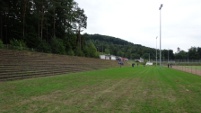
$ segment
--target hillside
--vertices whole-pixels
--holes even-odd
[[[150,55],[150,59],[155,60],[156,58],[156,52],[155,48],[146,47],[142,45],[129,42],[119,38],[97,34],[84,34],[83,37],[84,37],[86,41],[91,41],[96,47],[98,51],[98,52],[103,53],[126,57],[130,59],[138,59],[141,57],[148,60],[149,58],[149,53]],[[182,60],[180,59],[187,60],[185,59],[194,60],[199,60],[201,57],[201,47],[193,47],[189,48],[188,52],[186,52],[182,50],[174,54],[172,50],[163,49],[161,53],[162,53],[162,60],[169,60],[167,59],[174,60]],[[159,57],[159,48],[158,50],[158,59]]]
[[[90,57],[97,58],[99,54],[97,52],[111,54],[126,57],[130,59],[135,59],[141,57],[147,59],[151,56],[151,59],[155,59],[155,49],[136,44],[118,38],[125,38],[123,37],[116,38],[114,37],[101,35],[95,34],[96,35],[87,34],[81,35],[81,32],[87,29],[87,15],[85,14],[85,10],[81,8],[75,0],[68,0],[64,1],[60,0],[44,0],[43,2],[39,2],[40,0],[4,0],[0,2],[0,6],[1,11],[0,16],[1,17],[0,22],[1,29],[0,30],[0,48],[7,48],[22,50],[29,50],[41,52],[75,56]],[[188,52],[180,51],[174,55],[172,50],[162,50],[162,60],[173,59],[195,59],[197,60],[201,58],[201,47],[193,47],[193,44]],[[91,41],[92,43],[87,43]]]
[[[63,55],[51,54],[36,52],[22,51],[10,50],[0,49],[0,54],[1,52],[0,59],[0,81],[12,80],[29,78],[45,76],[58,75],[76,72],[88,71],[93,70],[109,68],[113,67],[117,67],[119,66],[117,62],[117,61],[102,60],[94,58],[79,57]]]
[[[148,59],[150,52],[150,57],[153,59],[155,59],[155,51],[157,51],[153,48],[146,47],[138,44],[134,44],[130,42],[117,38],[109,36],[102,35],[96,34],[93,35],[89,34],[85,34],[83,35],[86,41],[92,41],[96,47],[99,52],[102,52],[108,54],[112,54],[114,55],[126,57],[130,59],[137,59],[141,57]]]

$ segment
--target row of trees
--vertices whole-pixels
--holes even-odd
[[[138,44],[134,44],[118,38],[107,36],[96,34],[94,35],[84,34],[84,36],[86,39],[87,40],[91,40],[93,42],[97,49],[100,53],[113,54],[113,55],[125,57],[131,59],[139,59],[141,57],[147,59],[149,59],[149,55],[151,60],[156,58],[156,50],[152,48],[146,47]],[[169,58],[170,59],[174,59],[174,55],[172,50],[163,50],[162,52],[163,56],[162,54],[164,60]],[[169,53],[169,57],[168,55]]]
[[[155,53],[155,49],[143,46],[138,44],[134,44],[117,38],[107,36],[99,35],[91,35],[87,34],[81,35],[81,33],[87,26],[87,17],[85,14],[83,9],[79,7],[77,3],[73,0],[0,0],[0,48],[3,44],[6,45],[11,45],[20,49],[26,48],[30,48],[37,51],[48,52],[63,54],[80,56],[93,57],[97,57],[98,55],[97,51],[102,53],[111,54],[119,56],[126,57],[130,59],[137,59],[141,57],[148,59],[148,58],[155,59],[156,55]],[[182,51],[176,54],[174,54],[172,50],[162,50],[162,60],[173,59],[201,59],[201,48],[197,48],[193,47],[188,52]]]
[[[191,47],[188,51],[188,52],[183,51],[183,50],[175,54],[175,58],[177,59],[188,60],[200,60],[201,58],[201,48],[199,47]]]
[[[84,13],[84,10],[79,7],[77,3],[73,0],[0,0],[0,40],[2,40],[4,44],[11,44],[19,46],[24,46],[28,48],[31,48],[37,51],[50,52],[62,54],[76,55],[81,56],[93,56],[91,57],[97,56],[95,51],[93,54],[85,53],[90,51],[86,49],[95,49],[93,43],[87,42],[87,44],[80,34],[87,26],[87,17]]]
[[[91,40],[94,44],[99,52],[102,53],[111,54],[119,56],[126,57],[130,59],[138,59],[141,57],[145,59],[149,59],[150,56],[150,59],[156,59],[156,50],[153,48],[146,47],[138,44],[134,44],[118,38],[107,36],[96,34],[94,35],[84,34],[84,36],[86,39],[87,40]],[[162,60],[166,60],[167,61],[168,59],[171,60],[192,59],[196,60],[201,59],[201,48],[199,47],[191,47],[188,52],[182,51],[179,52],[174,54],[173,50],[165,50],[167,49],[162,50]],[[159,50],[157,50],[158,52],[157,56],[159,60]]]

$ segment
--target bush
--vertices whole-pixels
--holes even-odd
[[[64,40],[63,42],[64,42],[65,49],[67,53],[67,55],[74,56],[74,52],[72,48],[72,46],[68,40]]]
[[[22,50],[27,48],[26,43],[22,40],[12,39],[10,42],[11,46],[15,49]]]
[[[65,47],[62,39],[55,38],[54,37],[51,41],[52,52],[58,54],[66,54]]]
[[[32,48],[37,49],[40,44],[42,41],[42,39],[34,35],[29,33],[27,37],[26,38],[26,43],[29,48]]]
[[[87,57],[98,57],[99,56],[96,48],[92,42],[90,41],[89,41],[84,48],[84,52]]]
[[[67,51],[67,55],[74,56],[75,53],[74,52],[72,49],[70,49]]]
[[[51,47],[49,43],[48,43],[44,40],[40,40],[38,46],[37,47],[37,51],[49,53],[51,53]]]
[[[0,48],[3,48],[4,46],[3,42],[4,41],[0,40]]]
[[[75,55],[78,56],[84,56],[84,54],[82,50],[80,49],[82,48],[77,47],[75,50]]]

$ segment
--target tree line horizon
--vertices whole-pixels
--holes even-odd
[[[10,45],[15,48],[18,49],[28,48],[32,50],[41,52],[61,54],[74,56],[93,57],[98,57],[101,53],[107,54],[111,54],[124,57],[131,59],[136,59],[141,57],[147,59],[150,54],[151,59],[155,59],[156,56],[155,49],[136,44],[117,38],[103,35],[93,34],[81,34],[82,31],[87,28],[87,17],[83,9],[79,7],[78,3],[74,0],[1,0],[0,3],[0,48],[6,45]],[[174,54],[172,50],[162,50],[162,59],[167,59],[169,55],[169,59],[201,59],[201,47],[191,47],[188,52],[182,51]]]
[[[111,54],[113,55],[125,57],[131,59],[138,59],[141,57],[145,59],[149,59],[149,55],[150,55],[150,59],[154,60],[156,59],[156,49],[154,48],[147,47],[139,44],[135,44],[121,39],[110,36],[108,36],[97,34],[92,34],[94,35],[88,34],[84,34],[83,36],[88,40],[92,41],[100,53]],[[170,49],[163,49],[162,52],[162,60],[181,60],[181,59],[185,60],[189,59],[196,60],[200,60],[201,58],[201,47],[192,47],[190,48],[189,48],[188,52],[182,50],[176,53],[172,52],[174,51]],[[159,52],[157,58],[159,59]],[[160,50],[158,48],[157,50],[158,52]]]

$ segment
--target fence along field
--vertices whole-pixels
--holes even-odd
[[[153,67],[145,66],[139,66],[134,68],[130,67],[114,68],[86,72],[76,73],[65,75],[46,77],[37,78],[20,80],[16,81],[0,82],[0,113],[20,112],[18,113],[29,112],[36,113],[41,112],[48,113],[57,112],[61,113],[74,112],[72,113],[81,112],[85,112],[89,113],[93,112],[100,113],[110,112],[114,113],[123,112],[155,113],[160,112],[171,113],[169,112],[178,113],[201,113],[201,77],[196,75],[164,67],[159,68],[152,66]]]
[[[201,75],[201,60],[196,60],[198,61],[194,60],[190,60],[186,61],[184,60],[180,60],[182,61],[177,61],[173,67],[175,69],[183,71],[194,74],[199,75]]]

